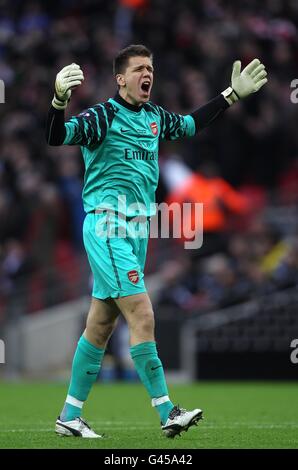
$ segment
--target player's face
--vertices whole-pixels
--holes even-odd
[[[122,97],[131,104],[136,105],[140,105],[145,102],[149,101],[153,82],[153,70],[152,60],[148,57],[137,56],[129,58],[128,66],[123,74],[118,74],[116,78],[120,88],[119,92]]]

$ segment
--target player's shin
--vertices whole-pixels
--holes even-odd
[[[66,400],[60,416],[61,421],[70,421],[81,416],[82,407],[88,396],[92,386],[96,380],[104,354],[104,349],[98,348],[93,345],[83,336],[81,336],[73,359],[71,380]]]
[[[130,349],[132,358],[140,379],[147,390],[152,400],[152,406],[156,407],[161,419],[162,423],[165,423],[170,413],[174,406],[170,400],[168,395],[168,391],[163,368],[162,364],[158,356],[155,342],[144,342],[131,347]]]

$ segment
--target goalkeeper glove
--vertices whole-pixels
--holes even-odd
[[[231,105],[240,99],[244,98],[249,95],[258,91],[267,81],[267,73],[264,65],[258,59],[254,59],[241,71],[241,61],[234,62],[233,67],[231,79],[231,86],[222,92],[222,94],[228,103]]]
[[[55,109],[59,110],[63,110],[66,108],[71,96],[71,90],[81,84],[84,79],[83,73],[79,65],[73,63],[65,67],[57,74],[55,84],[55,92],[54,97],[52,101],[52,105]]]

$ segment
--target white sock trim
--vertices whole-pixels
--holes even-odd
[[[165,395],[167,396],[163,396],[158,398],[153,398],[151,402],[152,403],[152,407],[155,407],[164,403],[168,401],[170,401],[169,396]]]
[[[83,401],[78,400],[75,398],[69,395],[67,395],[66,402],[66,403],[70,404],[79,408],[82,408],[84,403]]]

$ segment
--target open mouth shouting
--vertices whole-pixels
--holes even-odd
[[[150,95],[151,87],[151,81],[148,79],[144,79],[142,83],[141,82],[141,87],[142,95],[148,96]]]

